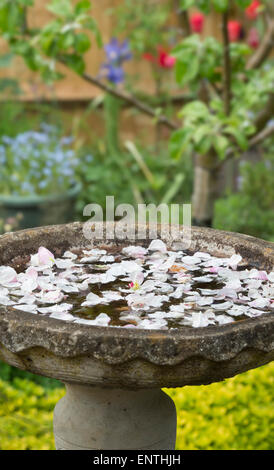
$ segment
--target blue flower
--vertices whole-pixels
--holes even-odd
[[[120,83],[124,81],[125,74],[123,69],[122,67],[114,66],[111,64],[104,64],[102,68],[106,70],[105,75],[108,80],[113,83],[116,84]]]
[[[107,56],[107,60],[111,63],[116,63],[121,64],[125,61],[131,60],[132,56],[132,55],[130,51],[129,44],[127,40],[123,41],[120,45],[119,42],[116,38],[112,38],[112,40],[107,44],[104,47]]]
[[[7,136],[3,136],[2,139],[3,143],[4,143],[8,145],[9,145],[13,143],[13,139]]]
[[[74,140],[73,137],[69,136],[64,136],[63,138],[62,136],[61,143],[63,145],[70,145],[73,141]]]
[[[73,149],[68,146],[73,142],[73,138],[66,136],[61,136],[57,128],[44,123],[41,127],[39,131],[30,131],[19,134],[15,137],[3,136],[0,140],[0,166],[4,167],[2,172],[0,172],[0,180],[2,187],[5,182],[4,192],[12,194],[45,194],[67,190],[75,181],[74,175],[79,163],[77,155]]]
[[[116,38],[112,38],[112,40],[107,44],[104,47],[106,54],[107,61],[102,65],[101,70],[103,70],[103,74],[108,80],[114,84],[117,84],[123,82],[125,77],[125,74],[122,66],[124,62],[130,60],[132,57],[130,50],[128,41],[126,40],[120,43]]]

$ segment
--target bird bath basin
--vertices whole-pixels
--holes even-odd
[[[270,362],[274,357],[274,314],[270,313],[227,324],[202,328],[187,328],[158,330],[93,326],[68,322],[17,310],[9,306],[0,306],[0,359],[15,367],[37,374],[58,379],[66,384],[67,394],[56,406],[54,414],[54,429],[56,448],[81,450],[104,449],[174,449],[176,436],[176,415],[174,403],[160,388],[164,387],[177,387],[206,384],[221,380]],[[42,245],[59,256],[73,247],[83,247],[100,246],[100,240],[87,240],[83,234],[83,225],[79,223],[31,229],[7,234],[0,237],[0,265],[8,265],[14,258],[32,254]],[[192,232],[191,251],[203,251],[220,257],[240,254],[244,260],[261,270],[272,271],[274,264],[274,253],[273,244],[252,237],[209,229],[193,227]],[[177,250],[178,242],[167,236],[165,241],[169,249]],[[127,246],[135,243],[129,240],[113,240],[105,243]],[[146,239],[135,242],[146,247],[151,240]]]

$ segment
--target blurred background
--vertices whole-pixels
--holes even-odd
[[[115,204],[192,203],[192,224],[248,234],[274,242],[274,79],[273,56],[274,14],[272,1],[228,0],[78,0],[0,0],[0,234],[23,228],[82,220],[85,204],[96,203],[105,208],[106,195],[115,196]],[[220,383],[202,387],[167,390],[176,403],[178,415],[177,449],[274,449],[273,368],[271,364]],[[12,368],[0,362],[0,449],[53,449],[52,416],[54,405],[64,392],[62,384]]]

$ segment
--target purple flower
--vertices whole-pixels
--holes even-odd
[[[105,75],[108,80],[113,83],[116,84],[123,82],[125,74],[123,68],[118,66],[112,65],[111,63],[109,64],[105,64],[103,65],[103,69],[105,69]]]
[[[112,40],[107,44],[104,47],[106,54],[108,62],[115,63],[120,65],[125,61],[131,60],[132,56],[129,46],[127,39],[119,44],[119,42],[116,38],[112,38]]]
[[[102,75],[106,77],[108,80],[114,84],[120,83],[124,81],[125,74],[122,66],[123,62],[130,60],[132,57],[129,47],[128,41],[126,40],[120,43],[116,38],[112,38],[112,40],[107,44],[104,47],[106,54],[107,61],[102,65],[101,70],[103,70]]]

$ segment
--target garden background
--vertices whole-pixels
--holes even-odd
[[[91,202],[105,207],[105,195],[114,195],[116,204],[161,203],[193,203],[193,223],[246,234],[274,242],[274,186],[273,93],[274,73],[272,56],[274,28],[272,1],[228,0],[137,0],[83,0],[77,1],[61,0],[0,0],[0,233],[23,228],[29,222],[21,202],[35,196],[46,198],[58,191],[67,194],[73,184],[80,185],[74,195],[75,211],[70,208],[54,215],[59,221],[85,220],[82,207]],[[222,382],[206,386],[166,390],[174,398],[178,415],[177,449],[274,449],[273,363]],[[0,363],[0,449],[54,449],[52,422],[54,404],[64,393],[63,385],[50,379],[35,376]],[[46,219],[39,212],[36,219],[42,225]]]

